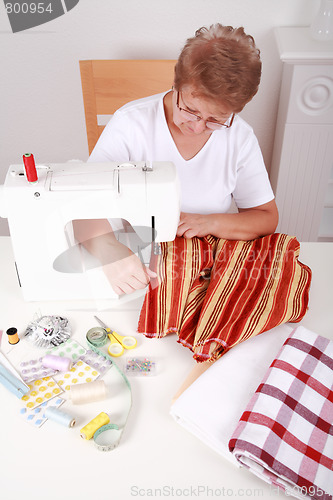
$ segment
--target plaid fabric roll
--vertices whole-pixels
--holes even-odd
[[[231,241],[211,237],[186,239],[177,237],[173,242],[161,243],[162,252],[160,256],[154,256],[150,266],[158,275],[149,285],[139,319],[138,331],[149,337],[162,337],[170,333],[178,333],[178,342],[192,350],[197,361],[215,360],[238,343],[288,321],[293,322],[301,321],[306,312],[308,303],[311,278],[310,268],[298,261],[300,246],[296,238],[283,234],[275,234],[249,241]]]
[[[267,482],[282,489],[288,494],[300,498],[310,498],[324,500],[332,499],[333,489],[333,342],[302,327],[297,327],[286,341],[245,410],[229,442],[229,448],[239,462]]]

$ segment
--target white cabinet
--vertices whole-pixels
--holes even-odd
[[[333,241],[333,42],[320,42],[311,39],[309,27],[278,27],[275,32],[280,58],[283,64],[282,80],[273,154],[270,176],[273,189],[275,193],[280,217],[277,231],[294,235],[301,241]]]

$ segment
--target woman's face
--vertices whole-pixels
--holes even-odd
[[[203,134],[210,135],[214,129],[222,128],[218,126],[224,123],[229,119],[232,114],[232,110],[226,106],[219,104],[210,99],[207,99],[193,95],[194,88],[187,86],[178,91],[173,91],[173,122],[184,135],[189,136],[194,136]]]

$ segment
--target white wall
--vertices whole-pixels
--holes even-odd
[[[1,134],[0,165],[0,185],[4,182],[5,174],[10,164],[20,163],[24,152],[33,152],[37,162],[61,162],[76,158],[86,160],[88,155],[78,60],[83,59],[176,59],[187,37],[192,36],[198,27],[218,22],[235,26],[244,26],[246,32],[253,35],[262,54],[263,66],[262,84],[258,94],[241,114],[254,128],[262,148],[268,171],[271,158],[281,75],[281,66],[276,49],[273,31],[274,26],[293,25],[308,26],[319,6],[319,0],[80,0],[77,6],[63,16],[39,27],[13,34],[2,1],[0,7],[0,52],[1,56],[0,105],[0,130]],[[7,222],[0,218],[0,234],[7,234]]]

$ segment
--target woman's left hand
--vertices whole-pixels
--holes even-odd
[[[177,236],[187,238],[199,237],[203,237],[211,234],[211,230],[210,225],[212,217],[211,215],[207,215],[187,213],[182,212],[180,215],[179,226],[178,224]]]
[[[241,240],[248,241],[263,236],[274,233],[276,229],[278,221],[278,213],[275,201],[274,199],[260,206],[244,209],[239,209],[238,213],[197,214],[187,213],[181,213],[177,232],[177,236],[186,238],[201,237],[211,235],[220,238],[231,240]]]

